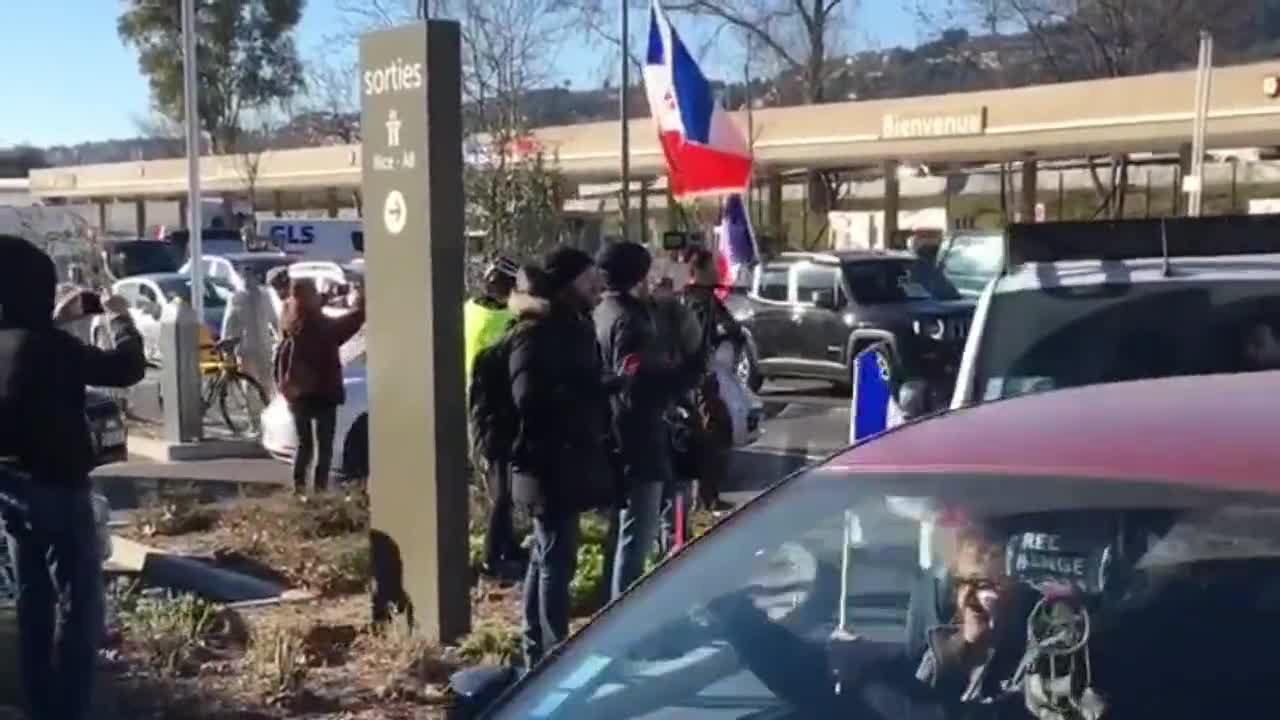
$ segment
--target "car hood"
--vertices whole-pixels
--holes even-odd
[[[944,317],[963,317],[972,315],[976,306],[975,301],[961,299],[957,300],[919,300],[897,303],[867,306],[866,319],[873,321],[881,320]]]

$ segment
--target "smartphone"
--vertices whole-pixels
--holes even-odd
[[[100,315],[105,313],[101,297],[96,293],[89,291],[85,291],[81,293],[81,300],[82,312],[86,315]]]

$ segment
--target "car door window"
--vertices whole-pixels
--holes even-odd
[[[137,287],[137,297],[140,302],[147,303],[160,304],[159,296],[154,290],[146,286],[140,286]]]
[[[762,272],[759,280],[757,294],[760,299],[777,302],[785,302],[789,301],[788,290],[789,266],[771,266],[765,268]]]
[[[825,293],[834,301],[837,275],[836,269],[828,266],[808,264],[797,265],[794,275],[796,290],[796,298],[798,302],[810,305],[814,304],[817,296]]]

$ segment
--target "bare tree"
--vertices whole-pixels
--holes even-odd
[[[241,131],[232,149],[235,160],[237,172],[245,184],[251,215],[256,216],[258,187],[263,161],[267,154],[277,147],[279,136],[292,114],[287,105],[260,110],[246,115],[243,120]]]
[[[986,28],[994,36],[1004,34],[1019,36],[1026,44],[1025,58],[1002,57],[1002,65],[1017,62],[1035,65],[1040,79],[1059,81],[1122,77],[1187,67],[1195,63],[1200,30],[1212,31],[1227,61],[1247,56],[1261,42],[1262,4],[1229,0],[951,0],[941,11],[917,3],[920,17],[936,29],[975,25]],[[1094,215],[1124,216],[1129,162],[1126,154],[1087,158],[1098,202]],[[1097,170],[1101,160],[1109,165],[1110,178],[1105,182]]]
[[[291,138],[295,143],[306,145],[351,144],[360,141],[358,89],[358,63],[344,59],[336,60],[325,54],[318,53],[307,63],[307,92],[301,103],[299,114],[294,118],[295,130],[301,137]]]

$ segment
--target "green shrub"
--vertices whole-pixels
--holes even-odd
[[[131,595],[121,599],[117,612],[117,620],[127,643],[136,650],[145,664],[165,674],[184,675],[193,673],[210,655],[208,642],[214,635],[221,608],[209,602],[191,595],[184,595],[174,599],[142,597]]]

